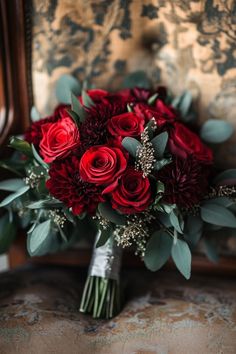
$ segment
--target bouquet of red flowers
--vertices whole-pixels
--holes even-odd
[[[94,89],[83,91],[81,95],[71,95],[71,104],[60,104],[51,116],[33,122],[25,134],[24,140],[14,137],[10,141],[10,145],[17,150],[10,161],[3,161],[0,165],[18,174],[18,178],[0,182],[0,189],[11,192],[0,204],[7,212],[0,220],[2,235],[0,239],[1,252],[5,251],[14,237],[16,225],[29,228],[27,234],[27,249],[31,256],[60,251],[76,243],[82,235],[95,237],[95,245],[80,308],[82,312],[92,313],[94,317],[111,317],[120,310],[120,281],[119,276],[122,249],[130,246],[150,270],[155,271],[161,268],[171,256],[181,273],[188,279],[191,271],[191,251],[202,237],[208,248],[210,244],[205,231],[216,228],[236,228],[235,206],[236,188],[236,169],[231,169],[217,174],[213,161],[213,144],[223,142],[231,136],[233,130],[229,123],[212,119],[205,122],[200,129],[194,122],[191,94],[187,92],[174,100],[163,86],[154,90],[136,87],[124,89],[115,93]],[[33,117],[38,115],[33,109]],[[211,143],[211,148],[204,143]]]

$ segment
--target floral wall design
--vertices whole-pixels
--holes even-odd
[[[195,98],[200,122],[207,118],[226,119],[236,125],[236,2],[231,0],[89,0],[33,0],[33,87],[35,104],[42,115],[50,114],[56,103],[54,89],[55,83],[62,74],[69,73],[81,80],[89,79],[97,88],[118,89],[125,74],[138,70],[145,70],[155,85],[162,84],[167,85],[174,94],[180,94],[186,89],[190,90]],[[222,167],[236,167],[236,133],[234,136],[217,151],[217,160]],[[231,248],[236,248],[235,241],[231,240]]]

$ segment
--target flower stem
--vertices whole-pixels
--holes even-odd
[[[81,302],[80,311],[84,313],[92,314],[93,318],[104,318],[108,319],[114,317],[121,310],[120,287],[119,282],[116,280],[94,276],[88,276],[85,286]]]

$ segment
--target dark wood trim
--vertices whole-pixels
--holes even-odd
[[[21,133],[25,130],[29,123],[29,114],[31,103],[31,77],[30,62],[28,53],[30,49],[29,39],[30,25],[29,20],[30,16],[26,19],[26,14],[28,14],[28,8],[32,1],[16,0],[0,0],[0,146],[5,143],[9,134],[16,134]]]

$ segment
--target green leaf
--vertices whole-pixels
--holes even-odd
[[[45,163],[36,150],[33,144],[31,144],[31,146],[33,154],[34,157],[37,162],[46,169],[49,167],[47,163]]]
[[[35,122],[40,120],[41,116],[36,107],[34,106],[32,106],[30,114],[31,118],[32,121]]]
[[[71,93],[72,91],[75,95],[79,95],[81,91],[81,86],[79,81],[71,75],[65,74],[60,77],[56,84],[55,91],[58,102],[66,104],[70,104],[71,98]]]
[[[79,121],[82,122],[85,120],[86,116],[86,111],[82,105],[81,104],[78,98],[72,93],[71,94],[71,101],[72,111],[75,112],[78,117],[79,117]]]
[[[100,232],[100,236],[96,244],[96,248],[100,247],[106,244],[106,243],[110,237],[113,231],[112,228],[108,227],[107,229],[101,229]]]
[[[129,153],[132,157],[136,158],[137,152],[138,149],[142,147],[141,143],[137,140],[135,138],[129,137],[125,137],[122,141],[122,145]]]
[[[47,200],[41,200],[34,202],[31,203],[25,206],[30,209],[44,209],[59,208],[63,206],[63,203],[57,200],[53,200],[47,199],[49,200],[45,199]]]
[[[235,202],[231,199],[227,197],[214,197],[216,198],[212,198],[207,201],[214,204],[216,204],[226,207],[224,208],[229,208],[231,206],[235,204]],[[204,203],[203,204],[204,206]]]
[[[154,169],[157,171],[161,170],[163,167],[171,163],[172,162],[172,158],[166,158],[155,162],[154,165]]]
[[[131,113],[132,112],[133,112],[132,108],[129,103],[128,105],[127,103],[127,111]]]
[[[123,82],[123,85],[121,85],[125,88],[131,88],[138,87],[148,89],[151,87],[151,83],[147,76],[146,72],[141,70],[140,71],[136,71],[127,75],[126,76]]]
[[[164,193],[165,189],[165,188],[164,184],[160,181],[157,181],[157,185],[156,183],[157,187],[157,193]]]
[[[95,104],[91,98],[84,89],[82,92],[82,97],[83,105],[88,108],[89,108],[95,105]]]
[[[236,228],[236,218],[233,213],[224,207],[220,205],[207,202],[208,203],[204,203],[201,207],[201,216],[204,221],[209,223],[212,224],[221,226],[228,227]]]
[[[159,230],[159,231],[154,232],[147,244],[147,245],[144,258],[144,262],[147,268],[152,271],[156,271],[162,267],[167,261],[170,255],[173,241],[171,237],[164,231],[163,230]]]
[[[37,255],[38,256],[50,252],[50,238],[51,222],[52,221],[48,220],[39,224],[34,228],[32,232],[28,232],[27,243],[27,249],[30,255],[33,256]]]
[[[170,213],[170,221],[172,225],[179,233],[183,233],[183,226],[182,228],[183,221],[181,217],[181,214],[178,215],[176,210],[172,210]]]
[[[156,100],[159,95],[160,94],[156,93],[152,95],[148,100],[148,105],[152,105],[150,106],[154,105],[154,104]]]
[[[212,238],[205,238],[204,241],[205,251],[208,259],[213,262],[216,263],[219,261],[219,256],[217,246],[216,240],[215,240]]]
[[[98,205],[98,209],[100,213],[104,218],[117,225],[125,225],[126,221],[125,220],[125,216],[120,214],[114,209],[112,207],[108,202],[104,202],[106,203],[101,203]]]
[[[67,111],[69,115],[73,120],[77,127],[79,127],[80,123],[80,118],[75,112],[70,109],[67,109]]]
[[[192,101],[192,95],[190,91],[186,91],[182,94],[181,99],[179,106],[179,109],[181,113],[182,117],[185,117],[188,113],[191,107]]]
[[[165,151],[168,139],[168,134],[167,132],[163,132],[155,137],[155,138],[151,140],[151,142],[155,151],[155,157],[159,159],[161,159],[163,157],[164,151]]]
[[[213,183],[217,185],[232,185],[236,184],[236,169],[229,169],[224,171],[219,174],[214,178]]]
[[[23,164],[19,164],[19,165],[14,162],[10,160],[4,160],[0,161],[0,167],[9,171],[21,177],[22,177],[22,173],[17,170],[24,166],[21,165]]]
[[[189,217],[188,215],[187,221],[185,224],[184,235],[185,239],[189,242],[191,246],[195,246],[200,239],[202,234],[203,222],[200,217],[191,215]]]
[[[21,196],[27,192],[30,188],[29,186],[25,186],[21,188],[17,191],[16,192],[9,195],[3,200],[2,201],[0,204],[0,208],[3,207],[7,206],[9,204],[17,198]]]
[[[9,146],[15,149],[16,150],[21,152],[27,156],[31,158],[33,157],[32,148],[31,150],[31,145],[27,142],[21,139],[19,139],[15,137],[11,137],[9,142]]]
[[[14,224],[9,222],[9,217],[7,213],[0,218],[0,254],[7,252],[9,248],[14,240],[16,235],[16,228]]]
[[[232,135],[234,131],[233,125],[230,123],[222,120],[214,119],[210,119],[205,122],[201,128],[200,134],[201,138],[207,142],[212,143],[222,143],[229,139]]]
[[[25,186],[25,183],[23,179],[22,179],[14,178],[16,179],[11,179],[5,180],[0,182],[0,190],[10,191],[14,192],[21,188]]]
[[[176,265],[176,266],[183,276],[187,279],[189,279],[191,274],[191,253],[188,245],[185,241],[178,239],[177,238],[177,242],[173,244],[172,248],[171,253],[173,260]]]
[[[148,131],[148,135],[150,139],[152,139],[154,134],[155,128],[155,123],[152,118],[146,125]]]

